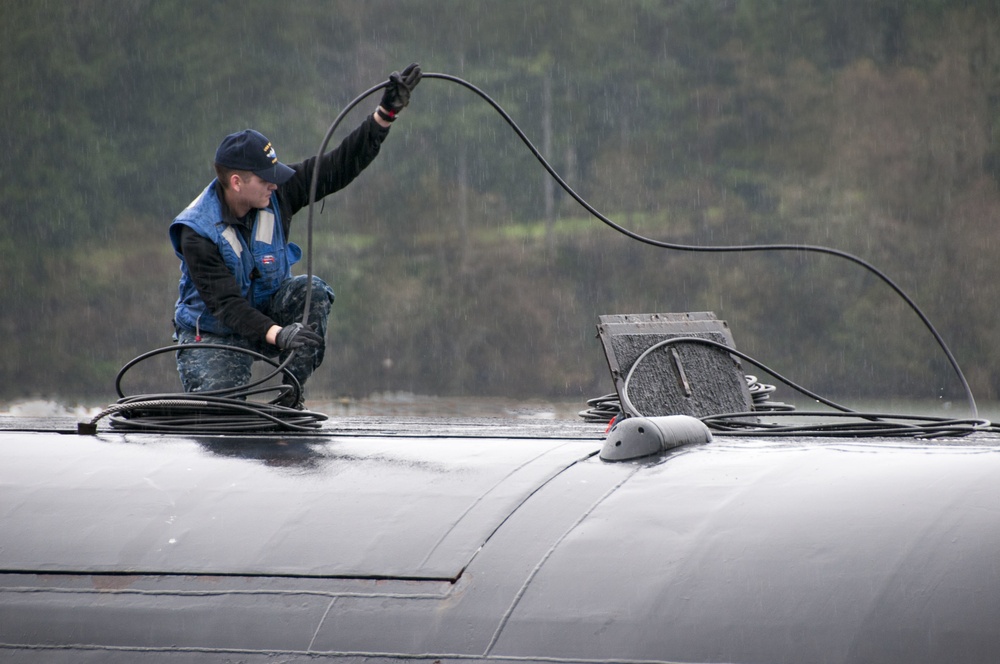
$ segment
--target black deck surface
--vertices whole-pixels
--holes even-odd
[[[478,413],[335,415],[309,434],[213,434],[121,433],[101,420],[98,435],[77,435],[75,417],[0,417],[0,660],[18,662],[402,662],[586,662],[590,664],[674,662],[964,663],[1000,662],[1000,570],[995,561],[1000,542],[1000,436],[991,432],[940,440],[717,437],[711,443],[684,445],[659,456],[614,463],[600,459],[605,424],[499,410],[495,416]]]

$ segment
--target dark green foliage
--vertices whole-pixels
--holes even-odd
[[[1000,357],[996,353],[1000,213],[1000,9],[988,0],[688,0],[463,2],[419,0],[352,2],[47,1],[5,2],[0,23],[0,182],[4,236],[2,396],[110,394],[116,369],[144,350],[168,344],[177,274],[165,227],[211,178],[211,156],[222,135],[250,126],[268,134],[286,163],[314,154],[330,121],[356,95],[416,59],[426,71],[455,74],[483,88],[507,110],[577,192],[618,222],[658,239],[701,244],[796,242],[829,245],[867,258],[900,282],[941,328],[981,399],[1000,397]],[[598,314],[708,310],[729,321],[739,346],[817,391],[850,396],[894,395],[958,398],[957,384],[926,331],[889,291],[853,267],[823,256],[676,254],[639,245],[608,230],[548,183],[542,169],[494,112],[465,89],[430,80],[421,84],[375,163],[350,188],[327,200],[315,220],[315,270],[337,290],[327,364],[313,380],[317,393],[363,395],[373,391],[516,396],[595,396],[611,388],[594,330]],[[169,365],[136,379],[143,390],[178,389]],[[346,121],[345,131],[375,106],[370,98]],[[305,243],[305,212],[295,222],[295,240]]]

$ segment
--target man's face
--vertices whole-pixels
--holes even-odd
[[[240,197],[245,204],[252,208],[266,208],[269,204],[271,193],[277,189],[277,185],[266,181],[254,174],[250,174],[247,179],[241,178],[241,185],[239,193]]]

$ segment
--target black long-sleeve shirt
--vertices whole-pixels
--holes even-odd
[[[192,280],[210,312],[224,324],[241,336],[263,340],[269,328],[277,323],[255,307],[243,296],[234,275],[225,264],[216,244],[184,225],[180,233],[181,252]],[[322,156],[316,196],[318,200],[347,186],[375,159],[388,132],[370,116],[335,148]],[[279,185],[276,191],[281,221],[286,240],[290,237],[290,225],[293,215],[308,204],[316,156],[289,166],[296,172],[286,183]],[[243,218],[236,218],[226,205],[221,186],[217,183],[219,199],[223,209],[223,221],[234,226],[247,241],[258,210],[252,210]]]

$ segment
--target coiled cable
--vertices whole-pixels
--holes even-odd
[[[287,432],[314,432],[327,418],[325,414],[283,406],[277,402],[296,403],[301,399],[301,385],[286,367],[294,355],[294,351],[280,364],[265,355],[252,350],[222,344],[198,343],[158,348],[136,357],[121,368],[116,376],[115,388],[120,400],[95,415],[88,423],[79,423],[79,433],[96,434],[99,420],[108,417],[113,429],[135,432],[210,433]],[[122,387],[123,378],[131,368],[152,357],[167,353],[175,353],[184,350],[214,349],[247,354],[274,367],[273,372],[243,386],[203,392],[151,394],[127,396]],[[277,392],[270,402],[251,401],[250,397]],[[265,385],[280,373],[285,381],[279,385]]]
[[[699,418],[717,435],[755,436],[884,437],[912,437],[921,438],[958,437],[980,432],[998,430],[987,420],[978,418],[958,419],[924,416],[859,412],[821,396],[790,380],[747,354],[713,340],[690,336],[665,339],[648,347],[631,365],[623,382],[621,393],[621,411],[626,416],[644,417],[631,401],[629,394],[631,380],[642,363],[656,351],[673,345],[686,343],[705,345],[738,357],[756,366],[803,395],[834,410],[832,411],[796,411],[792,408],[761,409],[748,412],[715,414]],[[808,421],[784,425],[759,421],[763,412],[770,418],[800,417]],[[835,422],[815,422],[831,419]]]

